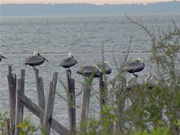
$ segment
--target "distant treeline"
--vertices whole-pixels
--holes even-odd
[[[168,2],[150,3],[145,5],[141,4],[112,4],[114,5],[108,4],[101,5],[87,4],[80,3],[78,4],[1,4],[0,7],[0,16],[38,16],[59,15],[92,15],[113,14],[126,14],[124,13],[131,14],[180,14],[180,1],[170,1],[172,2]]]

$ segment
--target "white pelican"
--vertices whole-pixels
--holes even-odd
[[[39,52],[38,51],[34,51],[34,52],[33,56],[28,57],[26,58],[24,63],[25,65],[29,65],[33,67],[34,70],[36,65],[37,66],[40,65],[44,63],[44,61],[48,61],[45,57],[41,56]]]
[[[130,88],[136,85],[138,85],[138,83],[137,79],[133,74],[130,79],[127,81],[127,86],[126,84],[127,89],[132,89]]]
[[[149,88],[151,88],[155,86],[156,84],[157,86],[157,81],[154,77],[154,75],[153,77],[151,72],[148,72],[146,75],[144,82],[149,85]]]
[[[98,65],[92,65],[88,66],[84,66],[77,70],[77,73],[84,76],[89,77],[90,77],[92,74],[94,78],[96,78],[102,76],[102,74],[97,66]]]
[[[2,59],[7,59],[7,58],[1,55],[0,56],[0,61],[1,63]]]
[[[112,70],[108,62],[109,61],[105,61],[102,63],[98,63],[96,64],[97,66],[103,74],[109,74],[113,71]]]
[[[70,67],[74,66],[77,62],[75,58],[74,58],[72,53],[68,53],[68,58],[63,59],[58,66],[61,66],[67,69],[68,70],[70,70]]]
[[[137,73],[136,75],[135,72],[139,72],[143,70],[145,66],[145,64],[142,60],[141,58],[137,58],[135,61],[131,62],[124,67],[124,70],[130,73],[131,73],[136,77],[138,77]]]

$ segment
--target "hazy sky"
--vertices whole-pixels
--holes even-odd
[[[108,3],[111,4],[116,4],[129,3],[127,4],[132,3],[145,3],[143,4],[150,3],[158,2],[167,1],[174,1],[172,0],[0,0],[0,4],[13,3],[84,3],[99,4],[97,5],[102,4]],[[180,0],[176,0],[178,1]]]

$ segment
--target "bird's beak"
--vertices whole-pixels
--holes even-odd
[[[48,62],[49,62],[46,58],[44,59]]]
[[[7,59],[6,57],[2,56],[1,55],[2,58]]]

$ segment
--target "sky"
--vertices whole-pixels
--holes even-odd
[[[53,3],[51,4],[58,3],[87,3],[100,5],[107,4],[125,4],[140,3],[146,4],[147,3],[163,2],[170,1],[174,1],[172,0],[0,0],[0,4],[16,3],[24,4],[25,3],[46,3],[44,4]],[[180,0],[176,0],[178,1]]]

